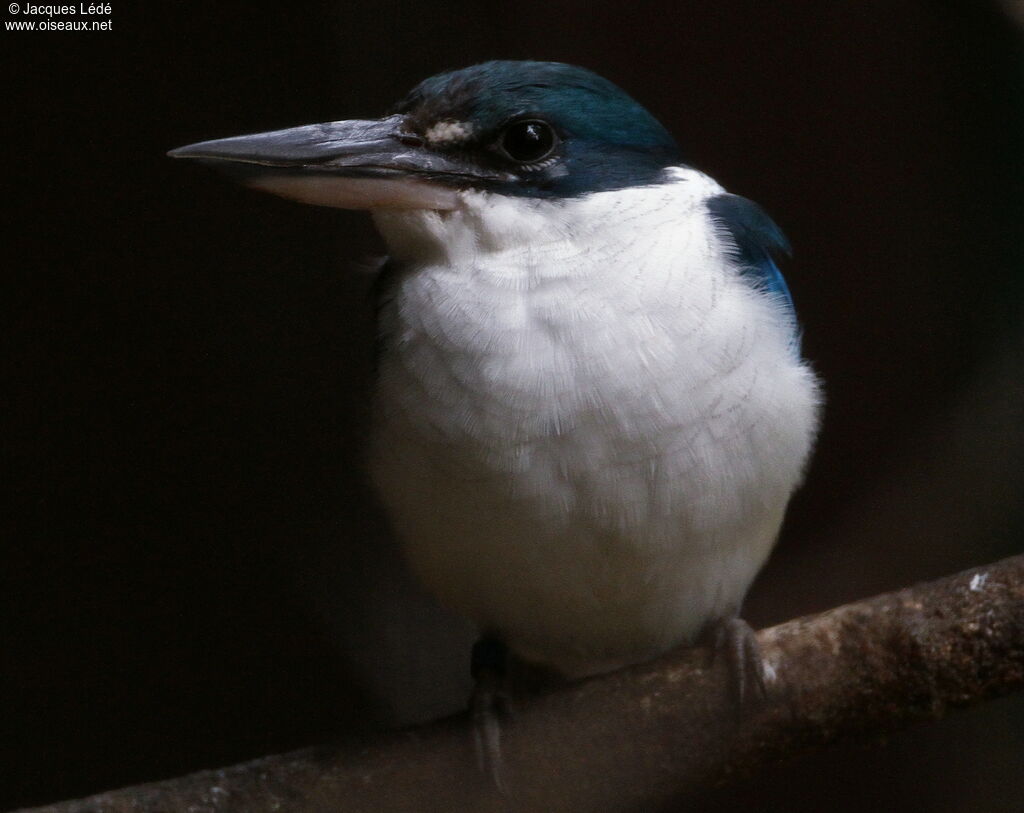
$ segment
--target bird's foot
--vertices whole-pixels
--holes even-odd
[[[504,795],[506,790],[501,749],[501,718],[507,716],[509,708],[509,694],[507,685],[509,653],[504,643],[493,637],[483,637],[473,645],[471,671],[475,684],[470,703],[470,711],[473,727],[475,750],[480,770],[490,778],[499,792]]]
[[[735,617],[718,621],[709,628],[708,635],[714,661],[724,656],[729,668],[731,689],[738,712],[767,699],[766,679],[767,669],[754,631],[747,622],[740,618]]]

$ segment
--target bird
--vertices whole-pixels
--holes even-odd
[[[496,60],[442,73],[422,81],[382,119],[335,121],[196,143],[168,153],[219,168],[247,186],[304,203],[369,211],[389,251],[374,283],[377,335],[369,472],[412,573],[445,605],[475,623],[481,637],[472,658],[479,680],[509,656],[573,681],[653,659],[674,648],[712,639],[733,655],[742,686],[764,682],[754,634],[739,615],[744,597],[777,540],[790,498],[801,483],[816,439],[823,400],[821,382],[801,352],[801,331],[779,262],[790,251],[785,236],[764,211],[689,164],[669,131],[624,90],[587,69],[557,62]]]

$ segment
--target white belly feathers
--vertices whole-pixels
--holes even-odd
[[[373,476],[415,573],[446,604],[500,635],[521,655],[578,677],[649,658],[679,643],[691,642],[708,622],[732,615],[774,543],[790,494],[798,483],[815,433],[818,393],[813,375],[791,350],[787,324],[772,301],[739,278],[702,205],[720,187],[693,170],[676,170],[671,183],[555,202],[464,193],[463,207],[449,213],[378,213],[377,224],[406,271],[396,281],[380,317],[385,347],[379,365],[372,458]]]

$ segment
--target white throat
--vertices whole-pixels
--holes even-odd
[[[723,191],[713,180],[693,169],[674,168],[666,172],[666,184],[594,193],[579,198],[561,199],[518,197],[468,190],[457,193],[457,206],[450,211],[381,209],[373,212],[376,225],[386,241],[392,257],[402,262],[456,265],[479,262],[501,262],[500,254],[514,253],[533,273],[559,273],[560,269],[551,266],[553,244],[576,247],[581,255],[592,253],[603,244],[621,247],[636,244],[647,254],[657,246],[639,244],[643,233],[656,242],[663,240],[666,224],[684,222],[690,214],[702,209],[706,197]],[[703,227],[704,217],[697,217]]]

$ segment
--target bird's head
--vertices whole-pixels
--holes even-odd
[[[665,168],[679,163],[680,155],[673,139],[657,120],[618,87],[589,71],[557,62],[493,61],[427,78],[383,119],[338,121],[197,143],[171,151],[172,157],[196,159],[225,170],[247,185],[307,203],[344,208],[376,210],[454,210],[478,192],[510,198],[561,199],[657,183]]]

